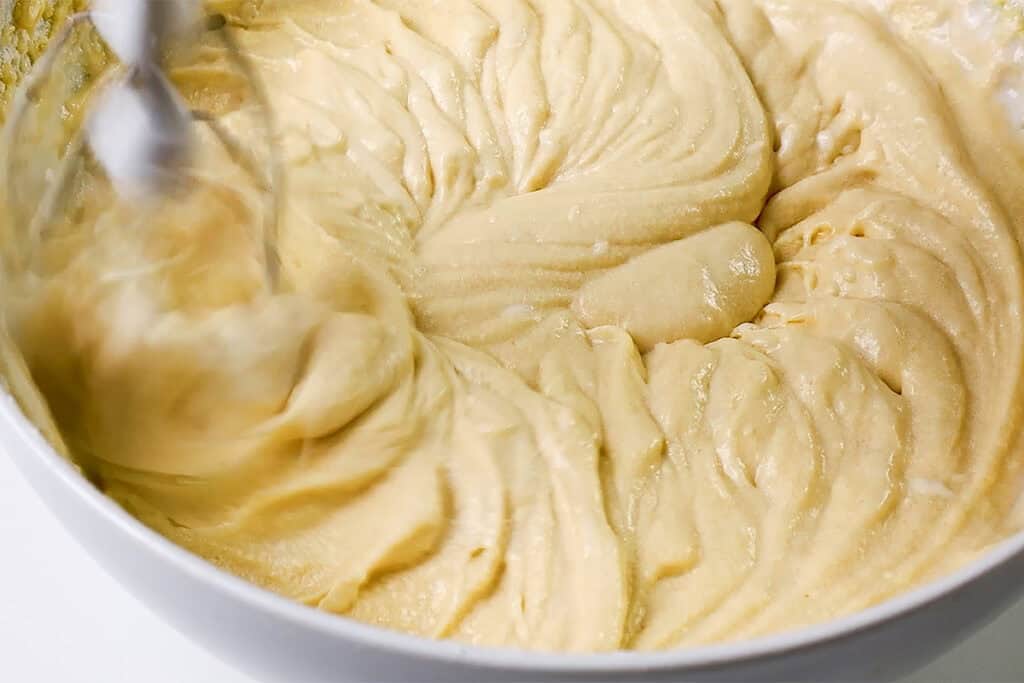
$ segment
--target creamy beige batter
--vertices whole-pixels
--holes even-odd
[[[1012,17],[946,0],[378,0],[224,1],[209,6],[228,13],[271,95],[289,175],[280,241],[285,293],[266,293],[257,256],[261,193],[210,144],[204,146],[195,191],[139,222],[95,183],[36,259],[41,278],[20,278],[10,288],[10,329],[75,461],[103,490],[156,530],[234,573],[295,599],[391,629],[482,644],[569,651],[664,648],[766,634],[860,610],[958,566],[1020,526],[1022,330],[1023,137],[1013,126],[1013,58],[1024,56]],[[213,39],[174,74],[184,93],[258,150],[265,146],[242,83]]]

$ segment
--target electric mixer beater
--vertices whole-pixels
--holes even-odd
[[[278,263],[276,244],[283,173],[273,134],[274,122],[266,94],[252,66],[235,41],[222,15],[203,16],[200,0],[93,0],[89,10],[70,16],[26,78],[13,101],[4,129],[8,205],[25,199],[17,183],[27,165],[18,161],[35,153],[30,148],[19,158],[18,147],[27,137],[24,130],[44,87],[54,74],[58,60],[79,27],[90,25],[119,63],[92,86],[84,123],[72,136],[54,167],[46,170],[42,193],[17,227],[15,237],[29,260],[68,201],[69,191],[86,158],[91,156],[122,200],[138,204],[152,203],[182,188],[196,147],[196,125],[206,125],[233,161],[256,183],[266,200],[261,227],[261,255],[268,287],[273,290],[277,285]],[[165,73],[166,55],[174,45],[186,44],[203,30],[216,33],[234,67],[245,78],[266,134],[269,147],[266,161],[261,162],[210,113],[190,109]]]

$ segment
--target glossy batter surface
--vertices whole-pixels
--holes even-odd
[[[156,530],[232,572],[295,599],[391,629],[482,644],[569,651],[664,648],[765,634],[854,612],[955,568],[1020,527],[1022,316],[1021,230],[1024,226],[1024,151],[1014,115],[1024,91],[1012,60],[1024,56],[1012,17],[980,3],[885,0],[384,0],[209,2],[229,16],[270,93],[289,178],[280,243],[284,292],[266,293],[257,256],[261,194],[209,139],[202,149],[195,191],[136,221],[97,184],[38,256],[38,276],[11,288],[8,323],[73,458],[111,496]],[[173,74],[193,105],[215,112],[238,138],[265,145],[238,76],[213,38]]]

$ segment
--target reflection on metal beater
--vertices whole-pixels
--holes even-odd
[[[71,16],[27,77],[12,104],[4,133],[5,149],[19,138],[25,118],[52,72],[60,53],[78,26],[89,22],[120,62],[120,66],[100,81],[98,98],[90,109],[85,126],[73,137],[24,234],[33,251],[62,206],[83,154],[88,147],[120,195],[135,202],[164,196],[182,182],[192,151],[194,121],[207,125],[234,162],[241,166],[264,192],[268,203],[262,228],[262,254],[269,288],[276,289],[279,265],[276,247],[283,173],[273,134],[274,124],[267,96],[251,65],[236,44],[222,15],[202,16],[199,0],[93,0],[90,10]],[[221,126],[217,119],[201,111],[191,111],[163,71],[163,57],[170,43],[203,29],[217,33],[235,66],[247,80],[261,115],[270,147],[269,161],[263,169],[257,159]],[[18,196],[13,181],[18,169],[7,167],[8,198]]]

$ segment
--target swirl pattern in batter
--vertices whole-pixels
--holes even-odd
[[[23,285],[12,306],[12,332],[75,460],[107,493],[153,528],[230,571],[297,600],[387,628],[480,644],[577,651],[665,648],[759,635],[860,610],[960,565],[1020,526],[1019,492],[1024,151],[996,96],[1014,40],[1010,21],[974,29],[963,2],[883,0],[377,0],[219,0],[270,91],[288,171],[288,202],[280,237],[285,294],[264,292],[253,239],[260,194],[212,143],[202,147],[201,188],[140,229],[96,187],[71,225],[45,248],[46,279]],[[173,75],[192,103],[214,112],[242,140],[260,136],[236,76],[213,40]]]

